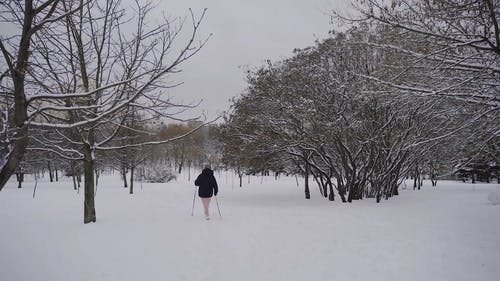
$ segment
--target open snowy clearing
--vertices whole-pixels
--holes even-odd
[[[63,182],[51,183],[44,179],[38,183],[36,198],[32,199],[34,182],[29,178],[20,191],[13,180],[0,193],[0,281],[21,281],[40,280],[54,281],[201,280],[227,281],[238,280],[407,280],[434,280],[467,281],[498,280],[500,273],[500,205],[493,205],[487,198],[492,191],[500,189],[499,184],[474,184],[455,182],[439,182],[436,190],[426,182],[422,191],[402,190],[400,196],[378,204],[372,199],[342,205],[337,196],[333,203],[320,197],[314,185],[311,200],[304,200],[302,184],[298,187],[294,178],[281,178],[278,182],[272,177],[252,177],[249,185],[245,177],[243,188],[237,187],[237,178],[227,174],[217,176],[220,188],[219,202],[223,218],[219,218],[214,199],[211,205],[212,220],[204,221],[200,201],[196,200],[195,215],[190,217],[194,189],[191,182],[184,179],[165,184],[145,184],[135,183],[136,193],[130,196],[117,176],[103,176],[99,184],[96,199],[97,224],[83,225],[83,189],[78,195],[73,189],[70,179],[65,178]]]

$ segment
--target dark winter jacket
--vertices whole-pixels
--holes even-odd
[[[198,194],[200,197],[207,198],[212,197],[212,195],[217,195],[218,191],[218,186],[212,170],[208,168],[204,168],[206,169],[203,169],[201,174],[199,175],[195,181],[195,185],[199,187]]]

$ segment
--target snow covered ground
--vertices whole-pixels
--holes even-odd
[[[498,184],[473,184],[456,182],[439,182],[436,190],[427,183],[421,191],[401,190],[400,197],[378,204],[369,199],[351,204],[332,203],[322,198],[314,187],[311,200],[304,200],[302,187],[297,187],[295,178],[281,178],[278,182],[271,178],[252,177],[249,185],[245,179],[243,188],[237,187],[237,178],[223,173],[218,178],[220,189],[219,201],[223,218],[219,219],[214,200],[211,206],[212,221],[203,220],[200,201],[196,201],[195,217],[190,216],[194,189],[191,182],[182,179],[166,184],[136,184],[136,194],[130,196],[116,176],[103,177],[98,188],[96,200],[97,224],[83,225],[83,194],[74,192],[69,179],[53,184],[43,181],[38,183],[36,198],[32,199],[34,182],[28,179],[23,189],[19,191],[13,181],[0,192],[0,281],[22,281],[41,280],[52,281],[205,280],[211,281],[256,280],[361,280],[408,281],[436,280],[465,281],[500,280],[500,205],[493,205],[488,199],[489,193],[500,188]]]

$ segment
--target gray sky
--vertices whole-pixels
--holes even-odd
[[[186,64],[182,66],[183,72],[174,79],[185,83],[170,92],[176,101],[185,103],[203,100],[198,109],[191,111],[197,114],[204,111],[208,118],[213,118],[229,108],[231,98],[240,94],[246,88],[244,69],[260,67],[268,59],[274,61],[291,56],[293,48],[302,48],[313,45],[315,39],[321,39],[326,37],[329,30],[333,28],[328,15],[331,9],[346,9],[349,1],[343,0],[201,0],[172,0],[159,2],[161,6],[171,16],[187,16],[191,7],[196,14],[201,14],[203,8],[208,8],[206,16],[200,31],[200,39],[213,34],[206,46]]]

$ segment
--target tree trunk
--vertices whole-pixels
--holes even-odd
[[[96,222],[95,201],[94,202],[95,197],[94,183],[94,158],[93,160],[90,147],[86,146],[84,149],[84,190],[85,194],[84,203],[84,223],[86,224],[92,222]]]
[[[134,169],[135,171],[134,167],[131,167],[130,172],[130,189],[129,193],[132,194],[133,194],[134,182]]]
[[[317,178],[315,176],[315,178],[319,185],[320,189],[320,194],[325,198],[329,197],[328,196],[328,179],[324,179],[322,175],[320,173]],[[313,175],[314,177],[314,174]]]
[[[14,174],[16,169],[17,169],[24,156],[28,142],[27,133],[27,128],[20,129],[20,131],[11,151],[4,166],[1,168],[0,175],[0,191],[5,186],[12,174]]]
[[[50,180],[50,182],[53,182],[54,177],[53,172],[50,161],[47,161],[48,169]]]
[[[397,183],[395,183],[394,185],[393,183],[392,194],[393,195],[399,195],[398,187],[399,187]]]
[[[77,190],[77,184],[76,175],[74,173],[74,169],[72,166],[72,176],[74,188],[74,190]]]
[[[329,201],[334,201],[334,196],[333,185],[330,178],[327,182],[329,187],[329,192],[330,192],[328,197]]]
[[[18,189],[22,188],[22,183],[24,180],[24,173],[20,172],[18,173],[16,173],[16,177],[18,182]]]
[[[122,168],[121,175],[122,173],[122,178],[124,182],[124,188],[127,188],[128,187],[126,174],[127,172],[125,168]]]
[[[98,186],[100,171],[99,173],[99,169],[95,169],[95,185]]]
[[[12,121],[8,123],[12,128],[18,131],[9,139],[14,141],[10,144],[12,148],[7,155],[2,155],[2,163],[0,166],[0,192],[15,172],[24,157],[28,143],[28,126],[25,125],[25,121],[28,120],[27,108],[28,106],[25,93],[25,75],[28,65],[29,58],[31,54],[30,49],[31,37],[33,34],[32,24],[37,12],[32,5],[32,1],[25,1],[26,5],[24,8],[24,17],[21,22],[23,26],[16,58],[13,67],[15,69],[10,69],[10,75],[14,86],[13,93],[13,103],[14,111],[12,115]]]
[[[58,182],[59,177],[58,176],[58,170],[56,166],[55,169],[54,167],[55,171],[56,182]]]
[[[78,189],[81,187],[81,176],[82,175],[78,174],[76,176],[77,179]]]
[[[352,203],[352,201],[354,198],[355,188],[356,190],[355,185],[355,183],[351,183],[349,187],[347,202]]]
[[[305,191],[305,197],[306,199],[310,199],[309,181],[309,166],[306,162],[305,167],[305,188],[304,193]]]
[[[431,175],[431,178],[430,178],[432,186],[434,187],[437,186],[437,181],[438,181],[436,176],[435,175]]]
[[[345,197],[345,193],[346,193],[344,185],[339,177],[338,179],[337,177],[337,183],[339,194],[343,203],[345,203],[347,202]]]

